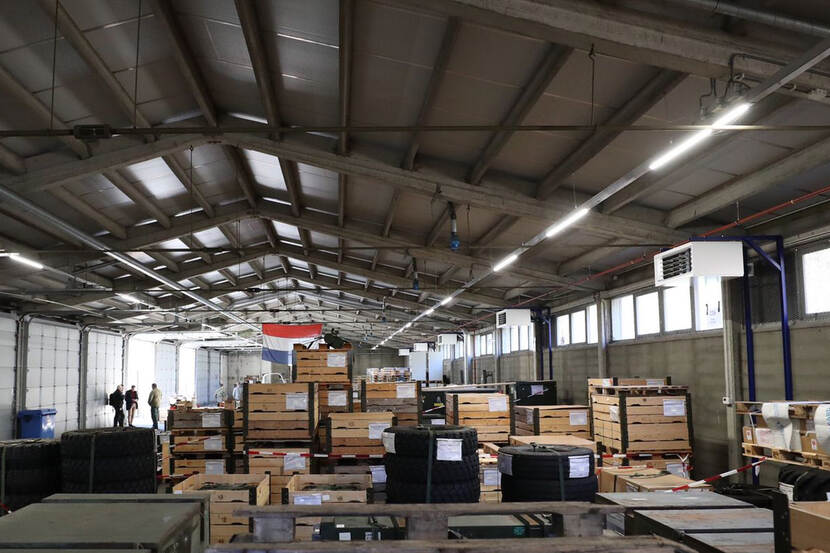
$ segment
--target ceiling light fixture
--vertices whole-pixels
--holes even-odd
[[[123,293],[117,293],[116,295],[123,300],[128,302],[131,303],[138,304],[143,303],[137,298],[129,294]]]
[[[444,306],[450,303],[451,302],[453,298],[450,296],[446,297],[440,302],[441,307],[442,306]]]
[[[38,262],[23,256],[18,253],[9,253],[5,255],[13,260],[17,262],[34,268],[38,270],[44,269],[44,265]]]
[[[580,208],[575,211],[559,222],[556,223],[550,227],[546,232],[545,237],[550,238],[561,232],[563,230],[569,227],[589,213],[589,209],[585,208]]]
[[[497,272],[511,264],[515,262],[518,258],[518,254],[512,254],[498,262],[493,268],[493,272]]]

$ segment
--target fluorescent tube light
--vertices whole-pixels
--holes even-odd
[[[493,267],[493,272],[497,272],[516,261],[518,258],[518,254],[512,254],[505,258],[500,261]]]
[[[560,221],[551,226],[546,232],[546,238],[550,238],[559,233],[563,230],[572,225],[590,212],[587,208],[582,208],[575,211]]]
[[[129,294],[123,293],[117,293],[116,295],[123,300],[128,302],[131,303],[143,303],[137,298]]]
[[[451,302],[453,298],[451,297],[445,297],[440,303],[441,306],[444,306],[450,303],[450,300]]]
[[[8,256],[11,259],[17,262],[34,268],[40,270],[44,269],[44,265],[36,261],[30,259],[23,256],[18,253],[9,253]]]
[[[429,309],[425,312],[425,316],[428,316],[434,313],[435,309],[434,307]]]

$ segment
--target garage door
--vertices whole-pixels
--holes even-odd
[[[166,408],[170,401],[173,401],[177,393],[177,349],[175,345],[164,343],[156,343],[155,362],[155,381],[162,392],[162,409]],[[163,418],[164,413],[160,414]]]
[[[59,436],[64,431],[77,429],[79,417],[78,409],[79,393],[80,333],[78,328],[34,319],[29,326],[29,336],[27,354],[26,394],[25,401],[26,409],[57,408],[55,435]]]
[[[206,405],[215,404],[214,395],[220,384],[221,366],[221,354],[217,351],[202,349],[196,350],[196,367],[195,365],[197,403],[200,405]]]
[[[15,416],[12,405],[14,396],[16,356],[16,336],[17,322],[15,318],[0,315],[0,440],[13,438]]]
[[[121,336],[104,332],[92,331],[88,333],[87,357],[86,428],[98,428],[112,425],[113,410],[107,406],[109,394],[113,392],[118,384],[122,384],[123,340]]]

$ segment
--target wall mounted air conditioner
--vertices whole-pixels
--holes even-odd
[[[424,352],[428,351],[429,347],[429,343],[423,342],[425,343],[414,343],[413,346],[412,351],[417,352]]]
[[[438,334],[436,342],[436,346],[454,345],[461,340],[460,335],[448,333],[446,334]]]
[[[743,250],[743,243],[739,241],[713,242],[700,241],[688,243],[654,255],[655,286],[669,286],[688,285],[693,277],[739,277],[744,275]]]
[[[531,310],[527,309],[506,309],[496,313],[496,328],[515,326],[531,325]]]

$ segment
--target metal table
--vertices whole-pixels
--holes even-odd
[[[196,503],[154,504],[152,508],[140,503],[42,503],[30,505],[0,519],[0,548],[72,550],[83,549],[108,549],[113,550],[142,548],[157,553],[169,551],[191,551],[194,546],[194,536],[198,538],[200,526],[200,508]]]
[[[687,544],[703,553],[775,553],[775,538],[773,532],[743,532],[741,533],[704,533],[687,535],[685,540]]]

